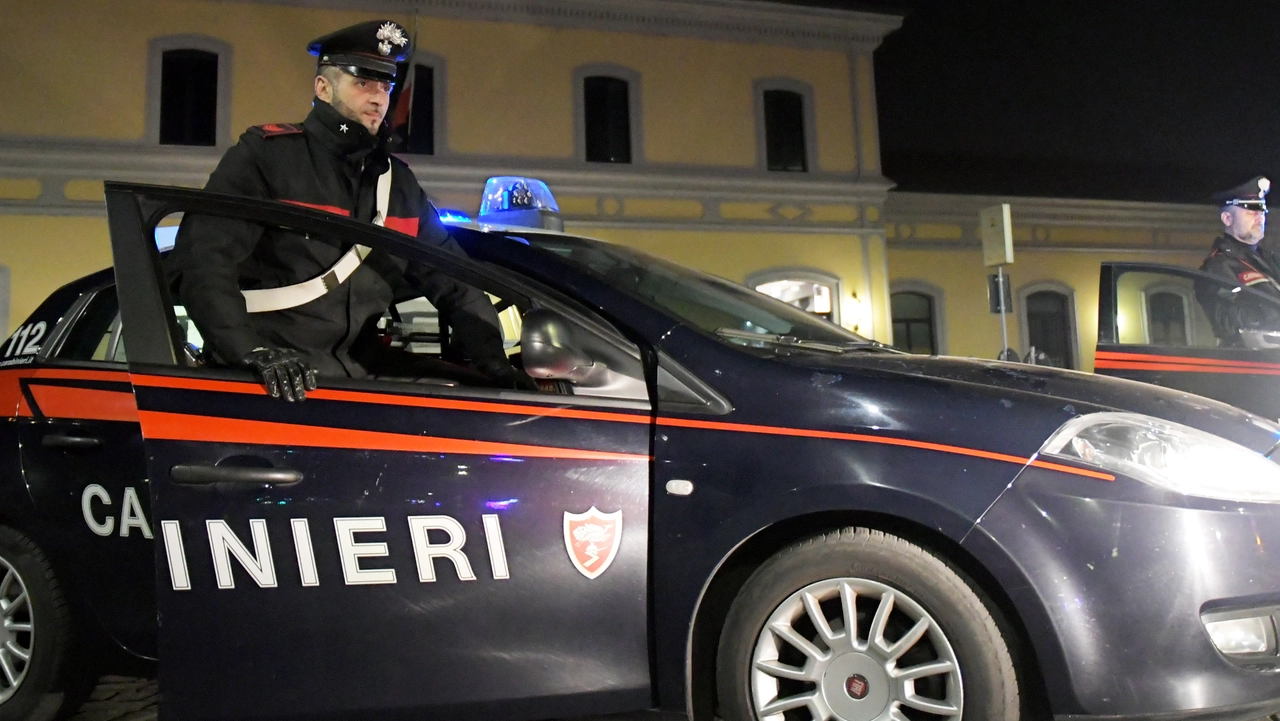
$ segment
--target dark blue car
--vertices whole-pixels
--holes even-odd
[[[0,720],[49,716],[74,706],[96,673],[156,664],[164,719],[335,718],[542,719],[663,708],[708,721],[1167,718],[1257,719],[1280,711],[1280,467],[1270,460],[1280,427],[1219,402],[1150,385],[1023,365],[900,354],[745,288],[617,246],[552,231],[472,222],[452,229],[470,259],[418,246],[411,237],[319,211],[179,189],[108,183],[107,204],[116,267],[57,290],[0,350],[0,400],[8,418],[0,436]],[[463,370],[428,378],[324,378],[302,404],[272,399],[246,371],[218,367],[203,355],[199,330],[175,303],[155,233],[195,214],[228,217],[431,264],[489,293],[501,315],[512,360],[540,382],[539,392],[491,388]],[[448,322],[420,299],[403,298],[380,325],[386,348],[450,360]]]

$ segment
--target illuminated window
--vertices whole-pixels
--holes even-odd
[[[938,353],[934,299],[929,295],[921,292],[904,291],[891,294],[890,300],[893,329],[893,346],[906,352],[932,355]]]
[[[841,322],[839,301],[840,278],[821,271],[801,268],[765,270],[748,275],[745,285],[760,292],[793,305],[801,309],[835,323]]]
[[[583,105],[586,160],[592,162],[617,163],[630,163],[632,159],[631,141],[629,83],[621,78],[606,76],[588,76],[583,79]]]

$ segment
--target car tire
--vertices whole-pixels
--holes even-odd
[[[914,721],[963,718],[990,721],[1016,721],[1019,717],[1019,685],[1009,649],[992,605],[946,561],[902,538],[866,528],[847,528],[792,545],[764,562],[749,578],[731,606],[720,638],[717,660],[718,715],[725,721],[768,721],[907,719]],[[851,614],[856,620],[851,640],[843,620]]]
[[[0,700],[0,721],[49,721],[72,715],[83,702],[92,688],[91,664],[83,650],[72,612],[47,557],[29,537],[11,528],[0,526]]]

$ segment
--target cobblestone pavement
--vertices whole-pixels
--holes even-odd
[[[88,701],[70,721],[156,721],[159,696],[158,684],[155,680],[112,676],[102,678]],[[674,714],[650,712],[579,719],[575,721],[686,721],[684,714]]]

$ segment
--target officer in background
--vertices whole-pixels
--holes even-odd
[[[236,220],[189,214],[182,224],[170,262],[181,300],[206,342],[213,362],[252,369],[272,396],[299,401],[316,386],[316,375],[359,377],[374,375],[453,377],[533,390],[533,380],[511,366],[504,353],[498,316],[485,293],[432,269],[359,246]],[[408,166],[387,152],[386,116],[397,67],[411,52],[405,28],[389,20],[356,24],[311,42],[307,50],[319,57],[312,110],[301,124],[271,124],[250,128],[224,156],[204,188],[209,191],[282,201],[350,216],[414,236],[422,243],[464,255],[448,234]],[[448,320],[451,351],[470,368],[418,358],[382,345],[376,325],[384,312],[397,301],[424,295],[439,311],[443,330]]]
[[[1221,346],[1257,348],[1280,347],[1280,304],[1268,302],[1270,298],[1280,302],[1280,259],[1258,245],[1265,235],[1266,198],[1271,183],[1266,177],[1258,176],[1237,187],[1213,196],[1220,204],[1224,233],[1214,241],[1212,251],[1201,266],[1201,270],[1229,280],[1234,287],[1197,282],[1196,291],[1197,299],[1208,315]],[[1249,288],[1267,297],[1239,291],[1240,287]]]

